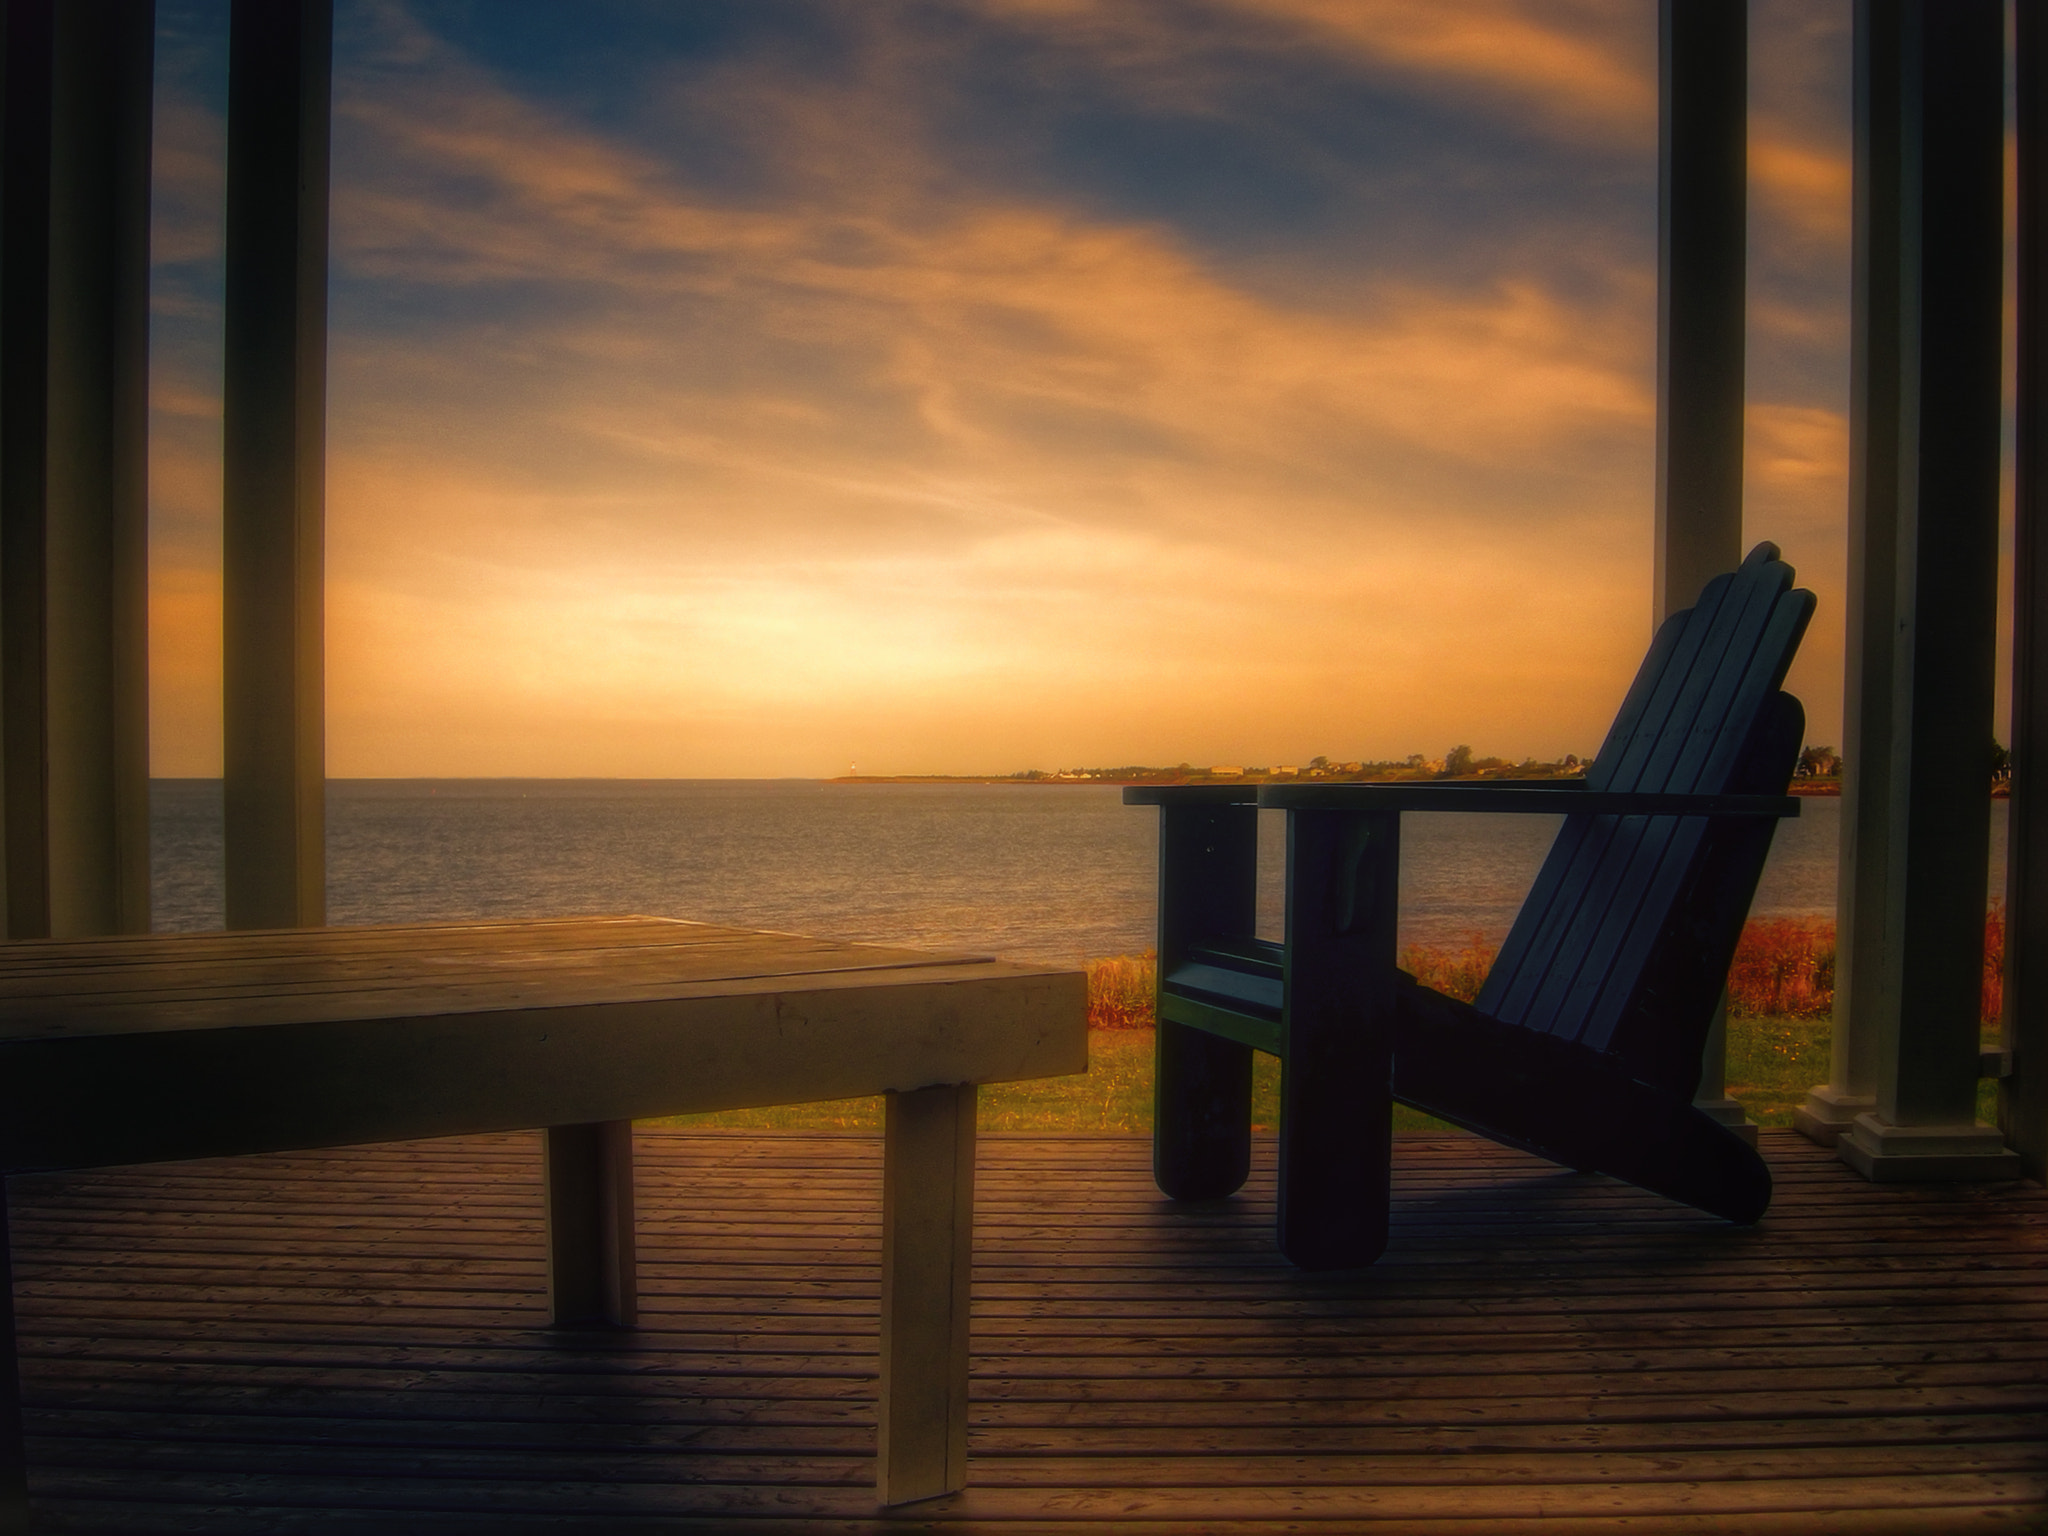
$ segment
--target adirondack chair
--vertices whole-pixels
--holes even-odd
[[[1131,787],[1125,802],[1161,806],[1155,1180],[1170,1198],[1217,1199],[1238,1189],[1249,1171],[1251,1050],[1266,1050],[1283,1060],[1277,1228],[1281,1251],[1303,1268],[1370,1264],[1385,1248],[1394,1099],[1579,1170],[1605,1172],[1742,1224],[1757,1221],[1771,1198],[1769,1169],[1739,1136],[1693,1107],[1705,1041],[1777,820],[1799,810],[1785,791],[1802,742],[1803,709],[1780,688],[1814,607],[1773,545],[1763,544],[1663,624],[1583,782]],[[1404,812],[1564,813],[1566,819],[1475,1004],[1426,989],[1394,966],[1400,817]],[[1257,808],[1287,811],[1287,916],[1281,945],[1253,936]]]

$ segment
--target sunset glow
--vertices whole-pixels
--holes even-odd
[[[1653,499],[1656,179],[1655,8],[1632,0],[904,0],[756,0],[678,5],[338,0],[336,45],[328,515],[329,773],[697,776],[986,771],[1129,762],[1275,763],[1444,752],[1590,753],[1648,638]],[[1819,742],[1839,739],[1846,463],[1849,5],[1760,0],[1752,6],[1751,330],[1747,540],[1776,539],[1822,604],[1793,680]],[[160,0],[154,429],[153,734],[159,775],[219,771],[219,308],[225,0]]]

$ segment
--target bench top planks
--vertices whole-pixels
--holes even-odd
[[[1085,979],[1079,972],[650,918],[634,917],[32,941],[0,946],[0,1169],[75,1167],[585,1122],[861,1096],[940,1083],[1002,1081],[1078,1072],[1086,1067]]]
[[[888,985],[906,972],[996,976],[1020,969],[983,956],[913,951],[653,918],[592,918],[539,922],[288,930],[12,943],[0,948],[0,1050],[13,1041],[87,1034],[392,1016],[394,1009],[419,1005],[433,1012],[518,1010],[691,996],[754,985],[795,988],[857,984],[862,975]]]

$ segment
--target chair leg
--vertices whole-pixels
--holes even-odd
[[[1251,1047],[1161,1019],[1156,1034],[1154,1166],[1157,1186],[1172,1199],[1220,1199],[1240,1188],[1249,1170]],[[1221,937],[1251,935],[1256,922],[1257,807],[1248,805],[1170,805],[1162,807],[1159,850],[1159,975],[1165,978],[1194,945]]]
[[[0,1536],[15,1536],[28,1530],[28,1496],[18,1355],[13,1298],[11,1252],[4,1179],[0,1177]]]
[[[1280,1249],[1293,1263],[1308,1270],[1370,1265],[1386,1248],[1389,1208],[1399,814],[1294,810],[1288,817],[1286,1037],[1278,1168],[1277,1238]]]
[[[631,1120],[551,1127],[545,1131],[545,1162],[549,1299],[553,1326],[632,1326],[638,1317],[634,1225],[632,1126]]]
[[[1176,1200],[1220,1199],[1233,1193],[1244,1184],[1250,1165],[1252,1047],[1161,1019],[1156,1030],[1154,1166],[1156,1184],[1163,1193]]]
[[[966,1485],[966,1464],[976,1087],[965,1083],[891,1093],[886,1098],[877,1486],[883,1504],[898,1504],[954,1492]]]

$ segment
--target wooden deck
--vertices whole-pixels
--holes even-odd
[[[1791,1133],[1766,1132],[1779,1197],[1763,1227],[1742,1231],[1606,1180],[1569,1174],[1470,1137],[1404,1137],[1397,1149],[1393,1244],[1376,1269],[1335,1278],[1293,1272],[1272,1251],[1270,1142],[1246,1194],[1216,1207],[1173,1209],[1153,1191],[1142,1138],[984,1137],[979,1188],[970,1490],[879,1517],[872,1485],[881,1148],[871,1137],[642,1131],[638,1161],[643,1327],[630,1335],[546,1331],[538,1138],[516,1135],[18,1178],[11,1181],[32,1482],[41,1529],[128,1532],[993,1529],[1504,1531],[1542,1519],[1545,1530],[1910,1531],[2048,1528],[2048,1197],[2039,1186],[1873,1188]]]

